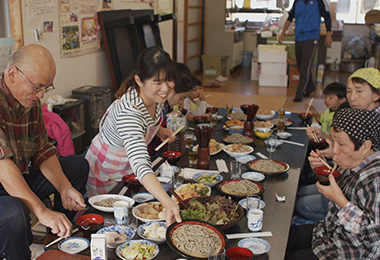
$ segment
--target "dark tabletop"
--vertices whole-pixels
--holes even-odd
[[[289,231],[291,223],[300,173],[304,163],[306,155],[308,138],[305,130],[292,130],[286,129],[286,131],[293,134],[288,140],[305,144],[305,147],[284,143],[278,146],[273,159],[287,163],[291,166],[287,172],[275,177],[267,177],[261,183],[264,187],[265,191],[261,196],[266,205],[263,210],[264,214],[263,227],[261,231],[272,231],[273,237],[263,237],[272,246],[268,253],[259,256],[255,256],[255,259],[284,259]],[[159,245],[160,253],[155,259],[160,260],[175,259],[182,257],[170,249],[168,245],[165,243]],[[247,224],[247,220],[244,215],[238,225],[230,229],[225,231],[226,234],[248,232]],[[215,162],[216,159],[224,159],[227,164],[233,159],[223,151],[210,157],[210,169],[217,169]],[[266,145],[262,139],[257,138],[257,141],[252,145],[255,151],[251,154],[260,159],[256,154],[258,151],[267,156]],[[293,113],[291,114],[286,114],[286,118],[294,122],[293,126],[303,126],[297,114]],[[180,167],[189,167],[187,151],[176,164]],[[214,132],[213,138],[219,141],[225,136],[229,134],[226,130]],[[113,219],[113,214],[98,211],[90,207],[89,212],[101,214],[107,219]],[[286,196],[286,202],[280,202],[276,201],[275,191],[281,196]],[[118,259],[114,250],[108,250],[109,259]],[[241,239],[230,240],[230,247],[236,246]],[[224,118],[215,127],[216,130],[223,128]],[[243,163],[242,168],[242,173],[250,171],[247,165]],[[118,193],[122,186],[121,182],[111,193]],[[219,113],[225,117],[225,109],[221,108]],[[229,175],[223,173],[224,180],[229,179]],[[87,249],[80,254],[85,254],[89,255],[89,249]],[[195,127],[194,123],[190,122],[189,127]],[[212,194],[216,194],[215,188],[213,188]],[[52,246],[53,250],[57,246]],[[138,238],[137,234],[134,239]],[[161,150],[165,151],[165,147]]]

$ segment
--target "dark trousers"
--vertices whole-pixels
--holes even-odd
[[[13,260],[24,260],[31,258],[31,253],[29,247],[33,240],[30,224],[29,210],[22,201],[14,197],[9,196],[5,190],[0,184],[0,259]],[[43,175],[39,170],[30,169],[30,174],[24,176],[31,190],[42,200],[46,198],[53,193],[55,193],[54,210],[64,213],[72,221],[75,216],[76,212],[63,209],[60,195],[54,187]],[[81,156],[73,155],[74,156],[63,157],[59,159],[63,171],[75,189],[84,194],[89,171],[89,165],[85,158]]]
[[[312,237],[312,231],[315,224],[311,224],[307,225],[304,225],[291,227],[289,235],[287,248],[285,260],[290,260],[306,260],[304,259],[311,260],[318,259],[313,252],[311,247]]]
[[[318,47],[317,41],[312,40],[310,41],[301,42],[296,40],[295,49],[296,59],[300,77],[298,86],[296,94],[296,97],[300,97],[301,99],[305,91],[308,95],[316,89],[315,84],[313,80],[311,72],[313,60]]]

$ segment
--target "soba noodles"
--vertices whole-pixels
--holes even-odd
[[[241,134],[237,133],[234,134],[230,135],[225,138],[225,141],[229,143],[240,143],[245,144],[253,142],[251,141],[253,140]]]
[[[111,197],[109,198],[94,202],[94,205],[105,207],[113,207],[113,203],[119,200],[116,199]]]
[[[277,173],[281,172],[285,170],[285,167],[282,165],[272,160],[258,160],[250,166],[251,169],[255,171],[267,173]]]
[[[185,224],[174,230],[172,237],[172,241],[175,246],[181,251],[192,256],[197,257],[201,257],[203,258],[208,257],[209,251],[216,253],[220,250],[222,246],[222,242],[220,237],[211,229],[207,227],[199,225],[187,225]]]
[[[243,181],[235,181],[229,182],[225,184],[221,187],[221,190],[229,194],[241,196],[246,196],[258,194],[260,191],[259,187],[254,183],[250,181],[246,180],[241,180]]]

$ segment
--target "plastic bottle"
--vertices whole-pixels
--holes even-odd
[[[324,70],[324,66],[323,64],[319,64],[317,72],[317,77],[316,82],[321,83],[323,79]]]
[[[176,151],[181,153],[184,154],[186,146],[185,141],[186,119],[184,115],[179,111],[178,105],[174,105],[173,107],[173,111],[168,114],[167,115],[167,128],[171,129],[174,133],[178,128],[183,128],[180,132],[176,134],[176,138],[174,142],[169,144],[168,145],[168,151]]]

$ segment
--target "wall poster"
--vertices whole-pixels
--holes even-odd
[[[59,19],[61,34],[60,32],[61,58],[73,57],[96,52],[102,50],[99,43],[100,32],[98,23],[97,22],[97,12],[102,10],[103,2],[102,0],[59,0]]]

